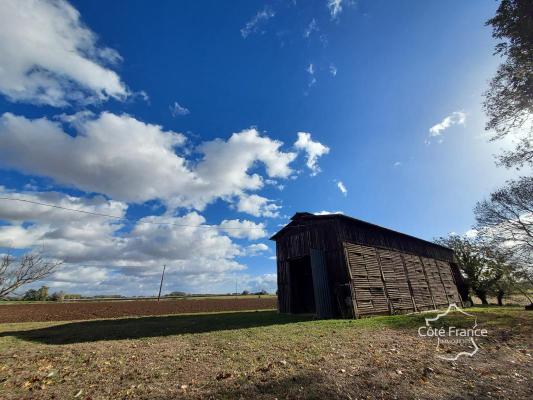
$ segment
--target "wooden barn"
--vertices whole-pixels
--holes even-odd
[[[463,282],[454,260],[454,254],[451,249],[408,235],[340,214],[316,215],[308,213],[296,213],[288,224],[271,238],[276,244],[279,311],[283,313],[314,313],[320,318],[342,317],[355,318],[368,315],[405,313],[439,308],[452,303],[463,305],[456,286]]]

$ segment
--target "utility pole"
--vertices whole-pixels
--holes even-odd
[[[157,302],[158,301],[159,303],[161,294],[163,282],[166,266],[165,264],[163,267],[163,269],[161,279],[159,291]]]

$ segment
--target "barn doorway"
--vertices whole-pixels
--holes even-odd
[[[290,298],[290,313],[310,313],[314,314],[316,312],[313,279],[310,256],[306,256],[289,261],[289,266]]]

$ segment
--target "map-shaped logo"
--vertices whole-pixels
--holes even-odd
[[[454,303],[448,306],[446,311],[438,314],[434,317],[429,317],[425,318],[425,326],[421,326],[418,330],[419,336],[432,339],[437,339],[436,349],[438,358],[449,361],[455,361],[462,356],[473,357],[479,350],[476,338],[487,337],[487,330],[479,327],[477,321],[477,317],[465,311]]]

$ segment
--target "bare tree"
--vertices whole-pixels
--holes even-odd
[[[507,167],[521,167],[525,164],[533,165],[533,125],[532,121],[533,109],[533,2],[529,0],[502,0],[495,16],[486,23],[493,27],[493,38],[500,40],[495,49],[495,53],[505,58],[499,67],[485,94],[484,108],[488,118],[486,129],[495,131],[492,140],[497,140],[518,129],[525,128],[524,135],[515,149],[500,156],[500,163]]]
[[[61,263],[61,261],[52,261],[45,259],[40,253],[27,253],[17,259],[8,254],[3,256],[0,265],[0,298],[4,298],[23,285],[38,281],[50,275]]]
[[[474,210],[477,223],[477,228],[485,242],[507,254],[508,258],[519,264],[532,265],[533,261],[533,177],[523,177],[516,180],[507,182],[504,187],[492,193],[488,199],[478,203]]]

